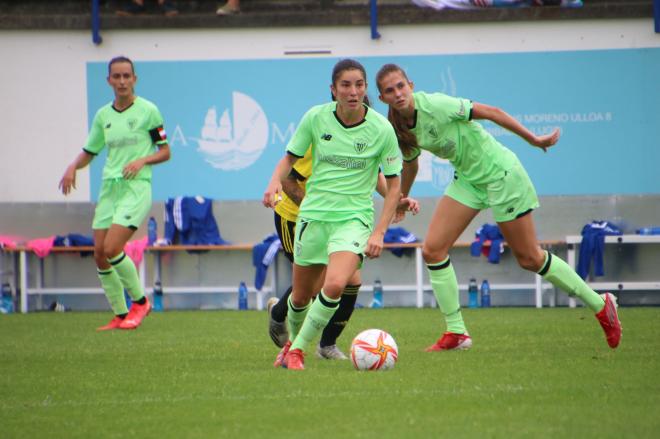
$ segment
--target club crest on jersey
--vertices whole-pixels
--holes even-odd
[[[361,153],[365,151],[368,146],[368,142],[366,140],[362,139],[356,139],[354,142],[354,146],[355,150],[357,153]]]
[[[133,118],[132,119],[128,119],[127,122],[128,126],[130,130],[134,130],[136,127],[138,123],[138,120]]]
[[[437,138],[438,136],[438,135],[437,131],[435,127],[432,127],[429,131],[429,135],[432,137]]]

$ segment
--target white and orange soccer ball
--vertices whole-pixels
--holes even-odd
[[[398,358],[398,347],[393,337],[388,333],[382,330],[376,329],[369,329],[359,333],[352,342],[351,349],[351,360],[356,369],[361,370],[387,370],[393,368]]]

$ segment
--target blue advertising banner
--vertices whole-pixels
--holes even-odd
[[[660,89],[657,85],[657,75],[660,70],[660,49],[617,50],[463,55],[360,57],[369,74],[369,95],[376,110],[386,114],[386,107],[379,102],[374,76],[383,63],[395,62],[406,69],[417,90],[438,91],[503,108],[536,133],[548,133],[557,126],[563,131],[559,143],[546,154],[503,129],[489,122],[483,123],[487,130],[519,156],[535,184],[539,195],[626,194],[660,193],[660,177],[656,171],[660,158],[656,131],[660,124]],[[336,59],[310,59],[150,62],[135,62],[138,81],[135,92],[157,104],[163,114],[172,152],[172,161],[154,167],[154,201],[180,195],[201,195],[218,200],[259,200],[276,163],[284,155],[285,147],[302,115],[312,106],[330,100],[330,74]],[[413,190],[415,196],[439,196],[452,177],[451,164],[425,154],[420,159],[420,171]],[[112,91],[106,81],[108,64],[95,62],[87,65],[89,124],[97,109],[112,100]],[[91,172],[91,198],[97,199],[104,159],[93,161]]]

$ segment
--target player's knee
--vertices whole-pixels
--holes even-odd
[[[340,297],[343,291],[346,286],[345,283],[335,280],[329,279],[331,280],[327,280],[323,286],[323,292],[325,296],[331,299],[336,299]]]
[[[425,245],[423,246],[422,253],[424,261],[428,264],[437,263],[442,261],[446,259],[448,255],[449,248],[441,246],[439,247],[432,247]]]
[[[105,245],[103,249],[104,255],[106,260],[110,260],[114,258],[120,254],[123,250],[124,249],[117,246],[111,245]]]
[[[99,267],[103,268],[107,266],[107,258],[102,248],[95,248],[94,251],[94,257],[97,267]]]
[[[518,264],[522,268],[526,270],[534,272],[538,272],[541,268],[544,262],[543,253],[535,252],[530,253],[518,254],[516,256]]]
[[[293,294],[290,297],[291,304],[296,308],[298,309],[302,309],[306,307],[309,303],[309,299],[307,298],[300,297],[296,298]]]

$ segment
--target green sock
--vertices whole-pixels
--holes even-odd
[[[467,332],[462,316],[460,308],[458,282],[452,265],[448,256],[444,261],[434,264],[427,264],[427,267],[433,291],[441,311],[444,314],[447,326],[447,331],[459,334],[463,334]]]
[[[124,296],[124,289],[120,279],[115,270],[111,268],[104,270],[97,267],[97,273],[103,289],[104,289],[106,297],[115,315],[127,314],[128,310]]]
[[[118,255],[108,260],[118,275],[121,282],[124,287],[133,301],[138,301],[144,297],[144,293],[138,274],[136,266],[130,258],[123,252]]]
[[[345,328],[354,310],[359,290],[361,286],[360,284],[356,285],[347,285],[344,290],[341,296],[337,311],[330,320],[328,324],[323,330],[319,344],[323,347],[335,345],[337,340]]]
[[[309,303],[303,308],[296,308],[292,305],[291,300],[291,295],[289,295],[287,301],[288,307],[287,320],[287,324],[289,332],[289,340],[294,340],[298,334],[307,314],[310,307],[311,303]]]
[[[340,299],[334,300],[326,297],[322,289],[317,298],[312,304],[300,330],[298,334],[293,341],[291,346],[291,350],[298,349],[304,350],[324,329],[336,311],[338,307]]]
[[[560,258],[546,251],[546,255],[545,262],[542,269],[537,273],[555,286],[563,290],[570,296],[576,296],[587,306],[596,313],[603,309],[605,303],[602,297],[588,286],[580,276],[565,262]]]

